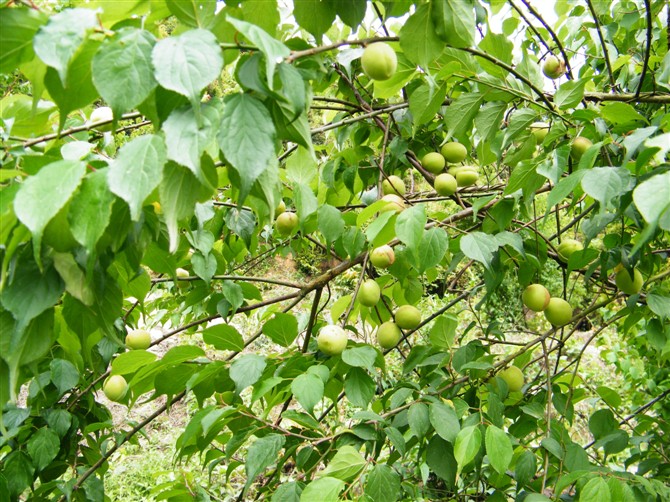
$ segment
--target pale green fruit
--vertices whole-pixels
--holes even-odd
[[[103,385],[103,391],[106,397],[111,401],[117,402],[122,400],[125,396],[128,390],[128,385],[124,377],[120,375],[112,375],[107,379]]]
[[[364,191],[361,195],[361,202],[367,206],[377,201],[378,197],[378,190],[376,186]]]
[[[446,164],[445,159],[440,153],[436,152],[431,152],[426,154],[422,157],[421,162],[423,168],[432,173],[435,174],[442,172]]]
[[[406,194],[406,190],[405,185],[403,180],[399,176],[392,175],[382,181],[382,186],[383,194],[385,195],[392,194],[401,196]]]
[[[524,383],[524,376],[522,370],[516,366],[511,366],[498,373],[498,376],[503,379],[506,383],[508,387],[510,392],[516,392],[520,391],[523,387]]]
[[[552,297],[544,311],[545,318],[553,325],[559,327],[563,326],[569,323],[573,314],[572,308],[568,302],[560,298]]]
[[[275,211],[275,217],[278,216],[286,211],[286,205],[284,201],[282,200],[280,200],[279,204],[276,206]]]
[[[368,45],[365,49],[361,58],[361,63],[363,71],[370,79],[383,81],[387,80],[395,74],[397,67],[397,57],[395,51],[387,44],[383,42],[379,42]]]
[[[232,391],[225,391],[223,392],[214,394],[216,399],[219,404],[227,405],[231,405],[235,399],[235,393]]]
[[[390,349],[396,346],[402,336],[402,332],[396,323],[388,321],[379,326],[377,330],[377,340],[380,346],[385,349]]]
[[[549,131],[550,125],[544,122],[535,122],[530,125],[530,131],[535,137],[538,144],[542,143],[546,137]]]
[[[361,304],[367,307],[372,307],[376,305],[379,301],[381,296],[381,290],[378,284],[372,279],[367,279],[362,283],[357,296]]]
[[[543,73],[549,78],[553,79],[557,79],[565,73],[566,69],[565,63],[557,58],[556,56],[551,55],[545,59],[542,68]]]
[[[452,175],[447,173],[443,173],[438,175],[435,179],[434,183],[434,187],[436,191],[439,195],[446,196],[450,196],[456,193],[458,187],[456,178]]]
[[[348,338],[345,330],[338,326],[334,325],[328,325],[321,328],[317,337],[317,345],[319,350],[325,354],[332,356],[341,354],[347,346]]]
[[[388,245],[383,245],[372,250],[370,254],[370,263],[377,268],[387,268],[394,263],[395,259],[395,255],[394,251],[392,247]]]
[[[451,166],[447,169],[447,173],[450,174],[455,177],[460,172],[464,171],[468,171],[478,173],[478,168],[477,166],[465,165],[453,165],[455,166]]]
[[[526,287],[522,295],[522,300],[524,305],[531,310],[538,312],[544,311],[547,307],[551,298],[549,291],[542,285],[538,284],[532,284]]]
[[[401,212],[406,208],[405,202],[403,198],[397,195],[393,194],[388,194],[383,196],[381,200],[388,202],[387,209],[389,210],[393,210],[397,213]]]
[[[467,169],[461,169],[456,174],[456,180],[459,187],[465,187],[473,185],[476,183],[480,175],[475,171]]]
[[[422,318],[421,313],[418,308],[412,305],[403,305],[397,309],[394,316],[396,324],[401,328],[411,330],[416,328],[420,325]]]
[[[179,278],[183,278],[190,277],[190,272],[185,269],[181,268],[177,268],[176,271],[176,277]],[[190,281],[177,281],[177,287],[181,289],[184,289],[189,287],[190,285]]]
[[[107,107],[100,107],[93,110],[90,116],[89,121],[90,124],[93,124],[104,121],[111,121],[113,118],[113,113],[111,108]],[[112,121],[107,124],[95,127],[97,130],[103,132],[107,132],[112,130]]]
[[[282,237],[286,237],[290,235],[298,225],[298,217],[296,213],[292,212],[283,212],[276,217],[275,223],[275,227],[278,234]]]
[[[449,142],[444,144],[441,148],[441,153],[445,160],[450,163],[458,163],[464,161],[467,156],[467,151],[466,147],[462,144],[458,142]]]
[[[590,148],[593,144],[589,139],[581,136],[577,136],[573,141],[571,148],[571,155],[574,160],[579,161],[584,153]]]
[[[149,332],[143,329],[137,329],[129,332],[126,336],[125,340],[125,344],[129,349],[134,350],[145,350],[149,348],[151,344],[151,336]]]
[[[576,252],[584,249],[582,243],[574,239],[565,239],[556,248],[559,259],[566,264],[568,262],[571,255]]]
[[[632,279],[629,273],[625,268],[623,268],[617,272],[615,278],[615,282],[618,289],[628,295],[638,294],[642,288],[644,281],[642,274],[636,269],[634,269],[634,276]]]

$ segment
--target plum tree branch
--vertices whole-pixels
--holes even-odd
[[[594,21],[597,33],[603,50],[603,54],[605,61],[611,87],[613,90],[616,86],[615,82],[607,48],[606,43],[603,36],[599,21],[591,0],[586,0],[587,5]]]
[[[651,6],[649,0],[644,0],[645,7],[646,29],[646,40],[645,53],[642,71],[635,95],[636,100],[639,97],[648,68],[651,50],[652,34],[652,23]]]

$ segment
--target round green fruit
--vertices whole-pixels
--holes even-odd
[[[437,174],[442,172],[446,164],[445,159],[440,153],[436,152],[431,152],[424,155],[421,160],[421,163],[424,169],[434,174]]]
[[[615,278],[615,282],[618,289],[628,295],[638,294],[642,288],[644,281],[642,274],[636,269],[634,269],[634,276],[632,279],[629,273],[625,268],[623,268],[617,272]]]
[[[444,144],[441,148],[441,153],[445,160],[450,163],[459,163],[465,160],[467,156],[467,151],[466,147],[462,144],[458,142],[449,142]]]
[[[286,237],[290,235],[295,230],[298,225],[298,217],[296,213],[292,212],[285,212],[278,215],[275,221],[275,227],[278,233],[282,237]]]
[[[531,310],[538,312],[544,311],[547,307],[551,298],[549,291],[542,284],[531,284],[526,288],[522,294],[522,300],[524,305]]]
[[[565,63],[557,58],[556,56],[551,55],[545,59],[542,68],[544,75],[552,79],[556,79],[560,77],[564,74],[566,70]]]
[[[103,391],[106,397],[111,401],[119,402],[124,398],[126,394],[128,389],[128,385],[124,377],[120,375],[112,375],[107,379],[103,385]]]
[[[406,194],[406,190],[405,185],[403,180],[399,176],[392,175],[382,181],[382,186],[383,194],[385,195],[392,194],[401,196]]]
[[[111,107],[100,107],[93,110],[90,116],[89,121],[90,124],[95,124],[99,122],[110,122],[104,125],[98,126],[96,128],[98,131],[105,132],[111,131],[113,125],[111,121],[113,120],[113,113]]]
[[[395,322],[387,321],[379,326],[377,330],[377,340],[380,346],[385,349],[390,349],[396,346],[402,337],[402,333],[399,327]]]
[[[286,211],[286,205],[283,199],[278,203],[278,204],[275,209],[275,218]]]
[[[145,350],[149,348],[151,344],[151,336],[149,332],[143,329],[137,329],[129,332],[126,336],[125,340],[125,344],[129,349],[134,350]]]
[[[395,255],[394,251],[392,247],[388,245],[383,245],[372,250],[370,254],[370,263],[377,268],[387,268],[393,264],[395,260]]]
[[[383,81],[387,80],[395,74],[397,67],[397,57],[395,51],[387,44],[383,42],[379,42],[368,45],[365,49],[361,58],[361,63],[363,71],[370,79]]]
[[[465,187],[473,185],[478,181],[479,175],[476,171],[468,169],[462,169],[457,172],[455,176],[457,183],[458,187]]]
[[[550,125],[544,122],[535,122],[530,125],[530,131],[535,137],[538,144],[542,143],[546,137],[549,131]]]
[[[347,335],[344,329],[335,325],[328,325],[321,328],[317,337],[317,345],[319,350],[325,354],[332,356],[341,354],[345,349],[347,345],[348,339]]]
[[[573,141],[571,148],[571,155],[574,160],[579,161],[584,153],[590,148],[593,144],[589,139],[581,136],[577,136]]]
[[[411,330],[415,329],[420,325],[422,318],[421,313],[418,308],[412,305],[403,305],[397,309],[394,316],[397,326],[403,329],[407,329]]]
[[[177,268],[175,272],[176,272],[176,277],[179,278],[185,278],[190,277],[190,272],[185,269],[181,268]],[[190,281],[177,281],[177,287],[181,289],[184,289],[189,287],[190,285]]]
[[[556,248],[559,259],[566,264],[569,260],[570,256],[574,253],[578,251],[582,251],[583,247],[582,243],[574,239],[566,239],[561,242]]]
[[[393,210],[398,213],[402,212],[406,207],[405,202],[403,198],[397,195],[393,194],[388,194],[383,196],[381,200],[383,200],[389,203],[387,206],[386,210]]]
[[[560,298],[554,298],[556,297],[550,299],[549,303],[544,311],[545,318],[553,325],[559,327],[563,326],[569,323],[573,314],[572,308],[568,302]]]
[[[367,307],[372,307],[376,305],[379,301],[381,296],[381,290],[377,282],[372,279],[366,279],[361,285],[357,296],[361,304]]]
[[[232,391],[223,391],[225,392],[217,393],[216,392],[215,397],[218,403],[224,405],[230,405],[234,402],[235,398],[235,393]]]
[[[523,388],[524,382],[524,376],[522,370],[516,366],[510,366],[499,373],[498,376],[503,379],[506,383],[508,387],[510,392],[519,392]]]
[[[446,196],[450,196],[456,193],[458,186],[456,178],[452,174],[444,173],[437,176],[434,181],[434,187],[436,191],[439,195]]]

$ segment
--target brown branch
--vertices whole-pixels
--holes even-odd
[[[636,100],[639,97],[644,81],[648,68],[649,61],[651,49],[652,35],[652,23],[651,6],[649,0],[644,0],[645,5],[646,17],[646,43],[645,54],[642,71],[638,85],[635,95]]]
[[[600,40],[607,69],[611,86],[613,90],[616,86],[610,61],[608,52],[597,15],[593,6],[591,0],[586,0],[589,9],[594,20],[599,39]]]

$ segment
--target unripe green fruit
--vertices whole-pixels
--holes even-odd
[[[112,375],[107,379],[103,385],[103,391],[106,397],[111,401],[117,402],[122,400],[125,396],[128,389],[128,385],[124,377],[120,375]]]
[[[290,212],[284,212],[277,216],[275,223],[275,227],[278,234],[282,237],[286,237],[290,235],[298,225],[298,217],[296,213]]]
[[[361,63],[363,71],[370,79],[383,81],[387,80],[395,74],[397,67],[397,57],[395,51],[387,44],[383,42],[379,42],[368,45],[365,49],[361,58]]]
[[[559,258],[562,262],[567,263],[571,255],[576,252],[584,249],[582,243],[574,239],[566,239],[559,244],[556,249]]]
[[[556,297],[550,299],[549,303],[544,311],[545,318],[553,325],[559,327],[563,326],[569,323],[573,314],[572,308],[568,302],[560,298],[554,298]]]
[[[397,195],[393,194],[388,194],[383,196],[381,200],[385,201],[389,203],[387,206],[387,210],[393,210],[397,213],[401,212],[406,208],[405,202],[403,198]]]
[[[557,58],[556,56],[551,55],[545,59],[542,69],[543,73],[549,78],[554,79],[558,78],[564,74],[566,70],[565,63]]]
[[[467,151],[466,147],[462,144],[458,142],[449,142],[444,144],[441,148],[441,153],[445,160],[450,163],[458,163],[464,161],[467,156]]]
[[[176,271],[176,277],[179,278],[183,278],[190,277],[190,272],[182,268],[177,268]],[[190,281],[177,281],[177,284],[176,282],[178,288],[183,289],[188,288],[190,285]]]
[[[216,399],[219,404],[227,405],[231,405],[233,402],[235,398],[235,393],[232,391],[225,391],[223,392],[214,394]]]
[[[467,169],[461,169],[456,174],[456,180],[459,187],[465,187],[473,185],[478,181],[479,175],[476,171],[474,171]]]
[[[530,125],[530,131],[535,137],[538,144],[542,143],[546,137],[549,131],[550,125],[544,122],[535,122]]]
[[[420,325],[422,318],[421,313],[418,308],[412,305],[403,305],[397,309],[394,316],[396,324],[401,328],[411,330],[416,328]]]
[[[125,340],[125,344],[129,349],[134,350],[145,350],[149,348],[151,344],[151,336],[149,332],[145,330],[141,329],[137,329],[129,332],[126,336]]]
[[[456,166],[451,166],[447,169],[447,173],[450,174],[455,177],[458,173],[464,171],[468,171],[476,173],[478,173],[478,168],[477,166],[467,165],[454,165]]]
[[[628,295],[638,294],[642,288],[644,281],[642,274],[636,269],[634,269],[634,276],[632,279],[629,273],[625,268],[623,268],[617,272],[615,278],[615,282],[618,289]]]
[[[94,124],[98,122],[106,121],[110,121],[113,119],[113,113],[111,108],[107,107],[100,107],[93,110],[90,116],[89,121],[90,124]],[[107,124],[96,127],[97,131],[106,132],[111,131],[113,126],[112,121]]]
[[[385,195],[392,194],[401,196],[405,194],[406,190],[404,182],[399,176],[392,175],[382,181],[382,186],[383,194]]]
[[[590,148],[593,144],[589,139],[581,136],[577,136],[573,141],[571,148],[571,155],[574,160],[579,161],[584,153]]]
[[[357,296],[360,303],[367,307],[372,307],[376,305],[379,301],[381,296],[381,290],[377,282],[372,279],[369,279],[364,281],[361,285]]]
[[[549,291],[542,285],[538,284],[531,284],[526,288],[522,294],[522,300],[524,305],[531,310],[538,312],[544,311],[547,307],[551,298]]]
[[[317,345],[319,350],[325,354],[332,356],[341,354],[347,346],[348,338],[345,330],[338,326],[334,325],[328,325],[321,328],[317,337]]]
[[[286,211],[286,205],[284,201],[282,200],[280,200],[280,201],[276,207],[275,210],[275,218]]]
[[[372,250],[370,254],[370,263],[377,268],[387,268],[394,263],[395,259],[395,254],[392,247],[388,245],[384,245],[379,247]]]
[[[423,168],[432,173],[435,174],[442,172],[446,164],[445,159],[440,153],[436,152],[431,152],[426,154],[422,157],[421,162]]]
[[[498,373],[498,376],[503,379],[506,383],[508,387],[510,392],[516,392],[520,391],[523,387],[524,383],[524,376],[522,370],[516,366],[511,366]]]
[[[364,191],[361,195],[361,200],[363,204],[367,206],[377,201],[378,197],[378,190],[376,186]]]
[[[438,175],[435,179],[434,183],[434,187],[436,191],[439,195],[445,196],[449,196],[454,194],[457,190],[458,186],[456,178],[452,175],[447,173],[443,173]]]
[[[379,326],[377,330],[377,340],[380,346],[385,349],[390,349],[396,346],[402,336],[402,332],[396,323],[388,321]]]

